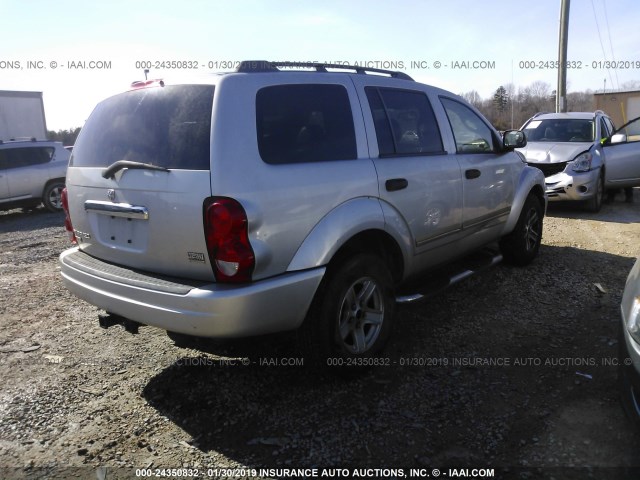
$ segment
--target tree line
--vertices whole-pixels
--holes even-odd
[[[74,146],[76,139],[79,134],[81,129],[80,127],[77,127],[66,130],[58,130],[57,132],[52,130],[47,130],[47,137],[49,140],[62,142],[66,146]]]
[[[465,99],[479,109],[498,130],[504,130],[512,128],[519,129],[527,119],[539,112],[555,112],[556,92],[548,83],[541,81],[536,81],[527,86],[517,88],[512,84],[505,84],[498,87],[491,98],[482,99],[475,90],[459,94]],[[581,92],[572,92],[567,94],[567,111],[580,112],[595,111],[592,89]],[[631,90],[640,89],[640,81],[630,81],[621,85],[619,90]]]

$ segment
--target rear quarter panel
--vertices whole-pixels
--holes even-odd
[[[277,73],[239,74],[223,78],[218,85],[213,108],[211,187],[213,196],[227,196],[238,200],[244,207],[248,217],[250,239],[256,258],[256,263],[253,278],[257,280],[285,272],[305,239],[321,220],[339,206],[356,198],[378,197],[377,177],[368,152],[362,116],[353,85],[348,76],[334,73],[302,74],[279,72]],[[256,111],[256,93],[260,88],[271,85],[292,84],[314,84],[318,83],[343,85],[349,94],[357,145],[357,159],[325,162],[297,163],[275,165],[266,163],[261,159],[257,142]],[[305,263],[307,269],[313,266]]]

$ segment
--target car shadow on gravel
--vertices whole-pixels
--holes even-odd
[[[195,350],[185,350],[183,356],[149,380],[141,393],[150,405],[189,435],[188,447],[214,457],[221,454],[237,463],[256,468],[329,466],[374,467],[394,465],[403,467],[520,466],[526,465],[561,466],[640,466],[635,453],[640,446],[640,436],[629,426],[620,407],[616,387],[616,369],[612,364],[617,352],[620,293],[632,261],[625,257],[577,248],[542,245],[539,258],[526,269],[497,266],[455,286],[426,302],[399,308],[394,335],[384,355],[389,364],[375,367],[354,378],[343,378],[297,365],[295,353],[285,337],[261,338],[230,342],[206,342]],[[607,290],[603,294],[594,283]]]

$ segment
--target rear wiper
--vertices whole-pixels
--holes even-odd
[[[161,166],[126,160],[120,160],[115,162],[105,169],[102,173],[102,175],[105,179],[114,178],[116,173],[121,170],[126,168],[129,169],[143,169],[161,171],[169,172],[169,169]]]

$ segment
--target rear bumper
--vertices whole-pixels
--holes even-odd
[[[597,190],[597,184],[600,173],[600,169],[595,169],[588,172],[570,174],[563,172],[545,178],[546,191],[549,201],[578,201],[587,200],[593,197]]]
[[[102,309],[140,323],[187,335],[223,338],[250,336],[297,329],[304,319],[325,271],[324,267],[281,275],[277,277],[243,285],[233,285],[185,281],[163,278],[106,263],[85,254],[76,247],[60,254],[61,274],[66,287],[78,297]]]

